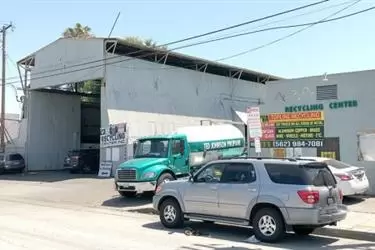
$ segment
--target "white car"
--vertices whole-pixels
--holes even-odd
[[[304,160],[308,160],[313,161],[324,162],[327,164],[337,180],[338,186],[341,190],[344,196],[358,195],[363,194],[369,189],[369,182],[364,169],[365,168],[353,166],[343,162],[334,159],[319,157],[300,157],[297,159]]]

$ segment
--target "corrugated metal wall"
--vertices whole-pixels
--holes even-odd
[[[29,103],[30,110],[28,120],[28,131],[27,152],[27,160],[28,170],[54,170],[63,168],[64,158],[68,151],[79,147],[80,123],[81,119],[80,110],[80,96],[65,95],[52,93],[44,93],[35,91],[31,91]]]

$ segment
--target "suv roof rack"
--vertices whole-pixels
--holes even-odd
[[[271,157],[255,156],[236,156],[238,157],[228,158],[231,159],[258,159],[256,160],[268,159],[285,160],[296,162],[297,160],[296,158],[286,157]]]

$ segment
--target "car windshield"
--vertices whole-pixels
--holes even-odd
[[[168,153],[168,149],[169,141],[168,139],[147,139],[143,140],[139,140],[136,146],[135,155],[134,153],[134,158],[140,158],[149,157],[162,158],[167,157]]]
[[[330,159],[323,161],[328,165],[335,168],[340,169],[350,168],[351,166],[343,162],[333,159]]]

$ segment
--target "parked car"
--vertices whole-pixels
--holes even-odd
[[[71,173],[97,173],[99,169],[100,154],[100,150],[98,149],[79,149],[81,150],[77,150],[69,151],[67,156],[64,161],[64,167],[65,169],[69,169]]]
[[[24,159],[21,154],[17,153],[9,153],[5,154],[0,154],[0,174],[4,173],[5,172],[14,172],[12,171],[19,172],[23,172],[25,168],[25,163]]]
[[[297,235],[307,235],[311,233],[317,228],[329,225],[336,225],[338,221],[345,219],[347,214],[347,208],[342,203],[342,194],[332,173],[326,164],[322,162],[301,161],[293,159],[251,158],[220,160],[216,160],[205,165],[187,180],[178,180],[164,183],[158,187],[153,198],[153,208],[159,211],[161,223],[168,228],[176,228],[182,226],[185,220],[190,219],[252,227],[256,238],[264,242],[276,242],[282,239],[287,231],[293,230]]]
[[[344,196],[348,196],[364,194],[369,188],[369,182],[364,168],[360,167],[353,166],[349,164],[334,159],[319,157],[301,157],[297,159],[315,161],[319,162],[323,162],[327,164],[334,175],[338,183],[338,187],[342,190]]]

